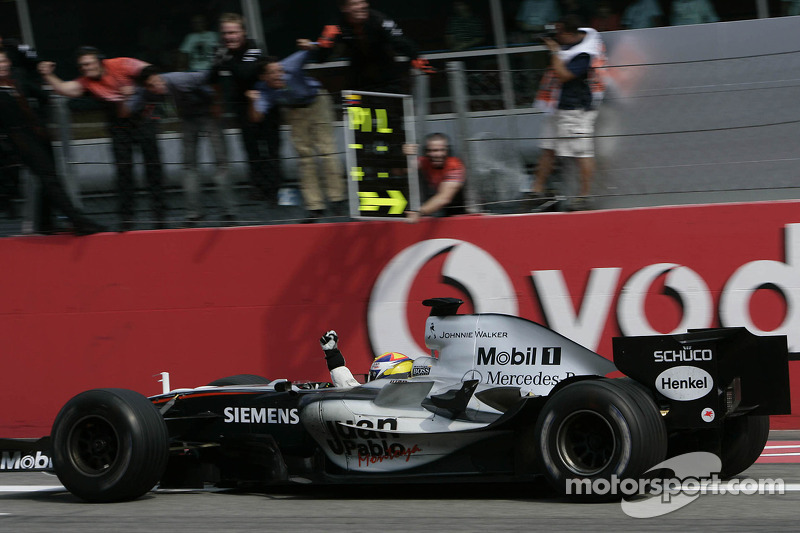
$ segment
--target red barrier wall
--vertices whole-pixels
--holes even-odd
[[[154,373],[170,371],[172,388],[199,386],[222,376],[250,372],[272,378],[328,379],[318,336],[331,327],[340,333],[342,349],[355,373],[368,369],[376,339],[407,325],[418,345],[394,348],[421,353],[427,309],[418,304],[429,296],[467,296],[464,287],[485,288],[504,276],[512,287],[511,296],[466,303],[463,312],[492,310],[498,306],[517,306],[519,316],[546,323],[568,336],[577,332],[587,346],[610,358],[612,335],[643,333],[642,328],[666,333],[685,326],[742,325],[729,323],[744,308],[746,319],[765,331],[790,332],[791,350],[800,351],[800,264],[790,255],[800,249],[800,201],[425,220],[415,226],[400,221],[101,234],[77,239],[69,236],[0,239],[0,254],[5,274],[0,278],[0,436],[29,437],[47,434],[57,411],[69,397],[91,387],[128,387],[149,395],[162,391]],[[400,253],[425,240],[452,239],[449,248],[403,271],[410,279],[405,317],[382,313],[382,304],[406,305],[405,302],[376,302],[375,284]],[[474,257],[491,259],[459,266],[466,280],[443,280],[442,267],[454,248],[470,246]],[[794,412],[798,414],[798,363],[791,363]],[[796,416],[776,417],[772,427],[800,428]]]

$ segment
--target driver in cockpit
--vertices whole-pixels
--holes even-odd
[[[338,335],[333,329],[320,336],[320,344],[324,352],[327,365],[331,376],[331,380],[335,387],[353,387],[361,385],[353,376],[351,372],[345,365],[345,360],[341,352],[338,348]],[[413,364],[413,360],[404,354],[397,352],[387,352],[374,359],[369,372],[368,381],[385,378],[391,378],[400,379],[409,377]]]

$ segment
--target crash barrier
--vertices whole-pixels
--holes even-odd
[[[0,390],[2,436],[30,437],[46,433],[59,408],[75,393],[97,387],[126,387],[147,394],[161,393],[160,372],[170,372],[172,388],[200,386],[223,376],[252,374],[296,380],[325,380],[329,377],[318,340],[323,331],[336,329],[346,361],[355,374],[366,373],[373,355],[395,350],[413,357],[426,355],[424,298],[453,296],[466,300],[461,312],[499,312],[535,320],[609,358],[612,337],[670,333],[714,326],[745,326],[753,333],[787,335],[790,352],[800,352],[800,225],[797,218],[800,201],[776,202],[521,215],[477,215],[409,224],[399,221],[131,232],[85,236],[13,237],[0,240],[6,274],[0,280],[0,341],[5,379]],[[773,418],[773,428],[799,428],[800,373],[796,362],[790,363],[794,415]],[[504,374],[484,377],[511,383],[515,378],[515,358],[509,356]],[[503,349],[525,353],[534,346],[512,346]],[[498,350],[502,351],[502,331],[493,331]],[[558,373],[541,368],[542,381]]]

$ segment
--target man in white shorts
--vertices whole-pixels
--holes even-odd
[[[603,87],[598,70],[605,60],[604,46],[597,31],[590,28],[579,28],[574,16],[567,16],[564,21],[556,25],[557,31],[555,39],[543,38],[551,53],[551,63],[542,80],[536,99],[536,106],[547,113],[540,143],[542,151],[537,168],[533,192],[540,197],[544,197],[547,181],[551,173],[556,156],[576,158],[580,172],[580,195],[573,202],[573,209],[586,208],[586,198],[590,193],[591,183],[595,170],[594,147],[594,131],[598,105],[602,97]]]

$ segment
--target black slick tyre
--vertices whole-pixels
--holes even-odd
[[[769,416],[763,415],[746,415],[729,418],[725,420],[722,428],[721,451],[721,467],[720,478],[728,479],[739,474],[748,468],[758,459],[766,444],[769,434]]]
[[[540,465],[548,481],[561,493],[585,501],[602,501],[618,499],[623,495],[613,491],[595,491],[595,487],[611,487],[614,476],[621,482],[626,479],[638,479],[653,466],[665,459],[667,447],[666,431],[655,404],[631,384],[616,383],[612,378],[576,382],[565,387],[548,400],[538,418],[534,435],[538,436],[538,452]]]
[[[127,389],[94,389],[79,394],[67,402],[56,417],[51,434],[53,446],[53,467],[60,481],[73,495],[90,502],[115,502],[138,498],[153,488],[165,471],[169,452],[169,437],[165,421],[153,404],[143,395]]]

